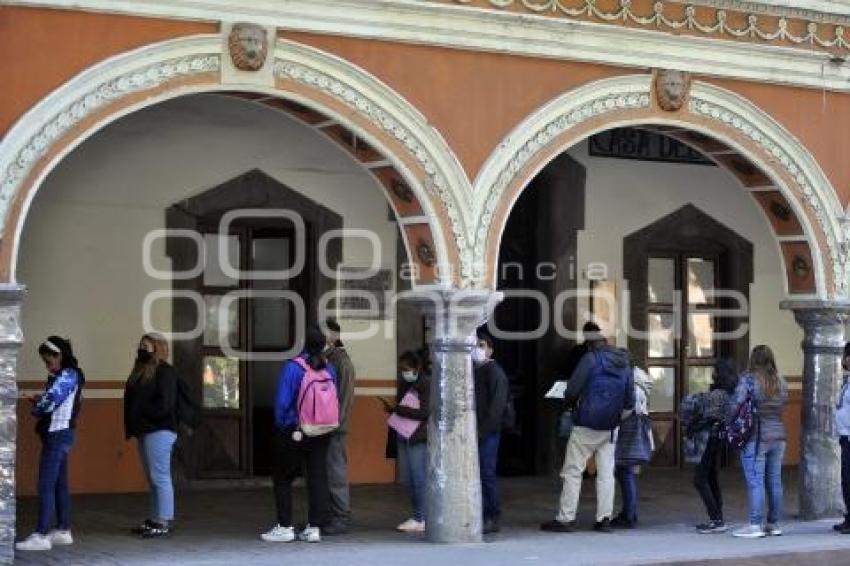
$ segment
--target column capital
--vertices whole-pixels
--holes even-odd
[[[23,342],[23,337],[20,318],[20,310],[25,294],[25,287],[14,283],[5,282],[0,284],[0,346],[8,346],[19,347]]]
[[[476,329],[487,321],[495,308],[503,298],[503,293],[497,291],[480,289],[436,288],[416,290],[405,293],[404,300],[418,306],[431,323],[435,348],[470,350],[474,342],[471,338]]]
[[[779,306],[783,309],[793,311],[795,319],[804,332],[804,339],[802,345],[805,352],[835,355],[842,355],[845,337],[845,326],[850,319],[850,301],[798,300],[783,301]]]

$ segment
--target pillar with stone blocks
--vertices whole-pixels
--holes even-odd
[[[845,325],[850,315],[850,303],[822,301],[787,301],[782,304],[783,308],[793,310],[795,318],[804,331],[802,346],[804,359],[802,391],[800,478],[799,493],[800,518],[805,519],[815,519],[825,517],[838,517],[844,513],[841,493],[840,472],[840,452],[834,424],[834,414],[842,379],[841,359],[845,340]]]
[[[502,295],[491,291],[448,289],[435,291],[417,292],[413,298],[428,318],[432,332],[431,350],[432,354],[431,414],[428,425],[428,439],[429,453],[426,530],[428,541],[444,543],[480,542],[482,535],[481,493],[477,446],[477,428],[474,403],[471,351],[476,342],[475,329],[485,322]]]
[[[11,563],[14,558],[14,549],[16,517],[15,496],[16,435],[17,431],[16,414],[17,399],[16,368],[18,352],[22,343],[22,332],[20,322],[20,312],[23,295],[23,288],[10,284],[0,284],[0,564]]]

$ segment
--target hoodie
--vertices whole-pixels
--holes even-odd
[[[597,348],[591,348],[581,359],[568,382],[565,397],[567,404],[574,406],[579,402],[593,372],[596,365],[596,352],[606,353],[606,359],[616,368],[629,367],[629,356],[626,350],[614,347],[607,344]],[[632,410],[635,406],[635,391],[633,386],[627,386],[625,394],[624,410]]]

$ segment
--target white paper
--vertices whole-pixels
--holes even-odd
[[[564,399],[567,387],[567,381],[556,381],[550,389],[545,395],[545,398],[550,399]]]

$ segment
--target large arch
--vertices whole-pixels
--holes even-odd
[[[399,219],[410,259],[419,266],[416,288],[457,283],[471,271],[462,252],[471,230],[469,180],[444,139],[409,102],[369,73],[339,58],[287,40],[277,39],[271,52],[267,79],[254,72],[224,73],[227,41],[222,34],[207,34],[162,42],[112,57],[84,71],[61,86],[21,117],[0,143],[0,279],[14,282],[20,238],[29,206],[46,177],[67,154],[99,130],[123,116],[166,100],[191,93],[212,92],[238,93],[296,116],[345,148],[377,179]],[[381,174],[390,167],[395,176]],[[406,186],[397,191],[399,178]]]
[[[737,94],[699,81],[693,83],[687,103],[678,112],[664,112],[653,101],[652,76],[644,74],[599,80],[564,94],[546,104],[516,126],[489,157],[476,178],[473,188],[477,217],[475,232],[470,254],[485,260],[474,267],[481,286],[494,287],[499,245],[509,213],[521,192],[541,169],[559,154],[595,133],[616,127],[641,126],[665,131],[696,147],[740,178],[730,158],[756,167],[772,188],[781,193],[799,223],[802,232],[795,238],[776,238],[777,242],[798,242],[808,247],[813,264],[815,288],[805,292],[796,291],[787,279],[784,287],[789,296],[826,299],[848,297],[848,257],[846,228],[842,227],[843,207],[825,174],[807,149],[783,127],[760,109]]]

